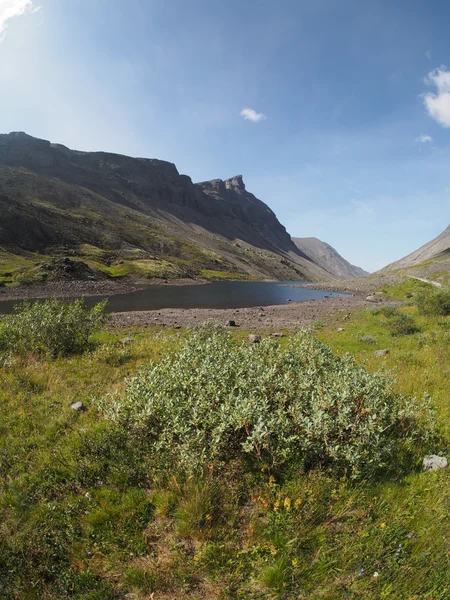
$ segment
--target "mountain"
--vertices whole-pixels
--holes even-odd
[[[316,264],[320,266],[330,274],[341,279],[345,279],[367,275],[368,273],[361,268],[351,264],[346,260],[332,247],[328,244],[314,237],[309,237],[305,238],[292,238],[296,246]]]
[[[318,280],[328,274],[295,245],[286,230],[269,207],[246,190],[242,176],[194,184],[188,176],[179,174],[175,166],[169,162],[153,159],[134,158],[105,152],[82,152],[17,132],[0,136],[0,250],[32,263],[40,273],[40,257],[59,257],[69,255],[111,275],[135,273],[151,276],[251,276],[261,278]],[[4,271],[9,268],[3,256]]]
[[[404,268],[412,267],[431,260],[438,259],[442,259],[450,255],[450,224],[442,233],[435,238],[407,256],[388,265],[381,270],[384,271],[389,271]]]

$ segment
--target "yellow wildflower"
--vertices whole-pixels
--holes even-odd
[[[294,504],[294,508],[297,510],[298,510],[302,502],[302,500],[301,499],[297,499]]]
[[[286,511],[290,511],[291,507],[291,499],[287,497],[284,500],[283,504]]]
[[[291,560],[293,566],[296,566],[298,564],[298,560],[297,558],[293,558],[292,561]]]

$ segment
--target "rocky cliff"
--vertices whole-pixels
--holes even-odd
[[[323,277],[323,269],[298,249],[271,209],[246,190],[242,176],[194,184],[188,176],[179,174],[175,166],[168,162],[152,159],[135,158],[104,152],[79,152],[20,132],[0,136],[0,247],[15,251],[39,252],[49,255],[64,253],[68,249],[81,254],[86,245],[110,254],[108,260],[129,259],[131,253],[144,259],[168,258],[195,275],[203,269],[282,279],[317,279]]]

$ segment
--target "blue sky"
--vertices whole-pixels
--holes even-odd
[[[247,189],[270,205],[292,236],[316,236],[331,244],[349,260],[372,271],[418,248],[443,230],[450,221],[450,3],[444,0],[407,0],[362,2],[357,0],[0,0],[0,132],[22,131],[78,149],[103,150],[169,160],[195,181],[243,174]]]

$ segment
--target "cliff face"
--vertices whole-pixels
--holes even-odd
[[[52,253],[56,245],[75,248],[82,244],[90,244],[101,248],[119,251],[125,247],[181,258],[187,244],[193,245],[207,257],[213,252],[217,255],[214,261],[222,267],[240,272],[283,279],[315,279],[323,276],[322,269],[297,249],[286,230],[269,207],[246,190],[242,176],[194,184],[188,176],[179,174],[175,166],[169,162],[152,159],[135,158],[104,152],[79,152],[19,132],[0,136],[0,246]]]
[[[330,245],[314,237],[307,238],[293,238],[293,241],[299,249],[303,252],[313,261],[332,275],[342,279],[346,279],[363,276],[368,274],[365,270],[351,264],[346,260]]]

